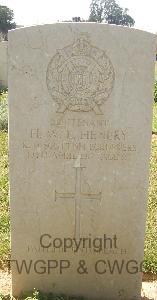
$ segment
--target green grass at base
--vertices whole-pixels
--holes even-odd
[[[153,109],[153,127],[152,125],[153,129],[151,130],[154,130],[152,131],[157,133],[157,103],[155,103]]]
[[[152,138],[152,153],[150,163],[150,176],[149,183],[150,181],[149,188],[149,193],[148,210],[147,217],[146,236],[145,240],[144,263],[144,271],[152,273],[157,274],[157,137]]]
[[[156,61],[155,68],[155,78],[157,81],[157,63]]]
[[[3,132],[0,132],[0,268],[3,264],[3,260],[8,259],[8,256],[10,252],[10,229],[9,212],[8,191],[8,144],[7,133]]]

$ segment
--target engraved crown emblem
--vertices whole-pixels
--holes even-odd
[[[89,55],[90,50],[90,46],[89,39],[87,35],[81,34],[80,36],[73,45],[73,55]]]
[[[88,35],[81,34],[73,44],[69,45],[62,49],[58,50],[49,63],[47,70],[47,76],[46,78],[48,90],[53,100],[58,104],[58,108],[57,112],[64,113],[66,110],[78,112],[80,111],[84,112],[93,111],[97,114],[102,114],[101,110],[101,106],[109,97],[113,89],[115,77],[114,70],[111,61],[103,50],[91,45]]]

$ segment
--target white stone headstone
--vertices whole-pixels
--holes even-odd
[[[7,53],[8,47],[8,43],[7,41],[4,41],[0,42],[0,87],[7,87],[8,85],[8,58]]]
[[[59,23],[9,31],[9,117],[11,226],[13,295],[18,295],[23,291],[37,288],[43,291],[84,297],[89,299],[136,300],[140,299],[141,279],[141,267],[143,256],[148,180],[152,117],[152,108],[156,35],[133,29],[102,24],[86,23]]]

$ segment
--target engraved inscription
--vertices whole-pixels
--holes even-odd
[[[56,117],[47,129],[41,128],[29,128],[27,138],[22,143],[22,147],[24,150],[26,159],[59,160],[76,160],[79,154],[82,160],[96,159],[113,161],[133,159],[134,155],[135,155],[137,146],[134,142],[132,129],[125,127],[116,127],[108,120],[99,120],[79,118],[79,119],[74,118],[70,119],[59,119]]]
[[[93,110],[97,114],[102,114],[101,106],[109,97],[112,91],[114,85],[115,75],[112,63],[104,51],[92,45],[87,34],[81,34],[77,40],[72,44],[67,46],[62,49],[58,50],[54,57],[51,60],[48,66],[46,78],[48,90],[52,98],[58,105],[57,113],[64,113],[66,110],[78,112],[88,112]]]

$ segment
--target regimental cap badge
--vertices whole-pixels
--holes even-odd
[[[57,113],[64,113],[65,111],[86,112],[93,111],[97,114],[102,114],[101,106],[109,97],[113,89],[115,78],[114,68],[110,60],[104,51],[94,46],[92,46],[88,35],[83,33],[74,41],[74,43],[58,50],[51,60],[48,66],[46,79],[49,92],[52,98],[58,105]]]

